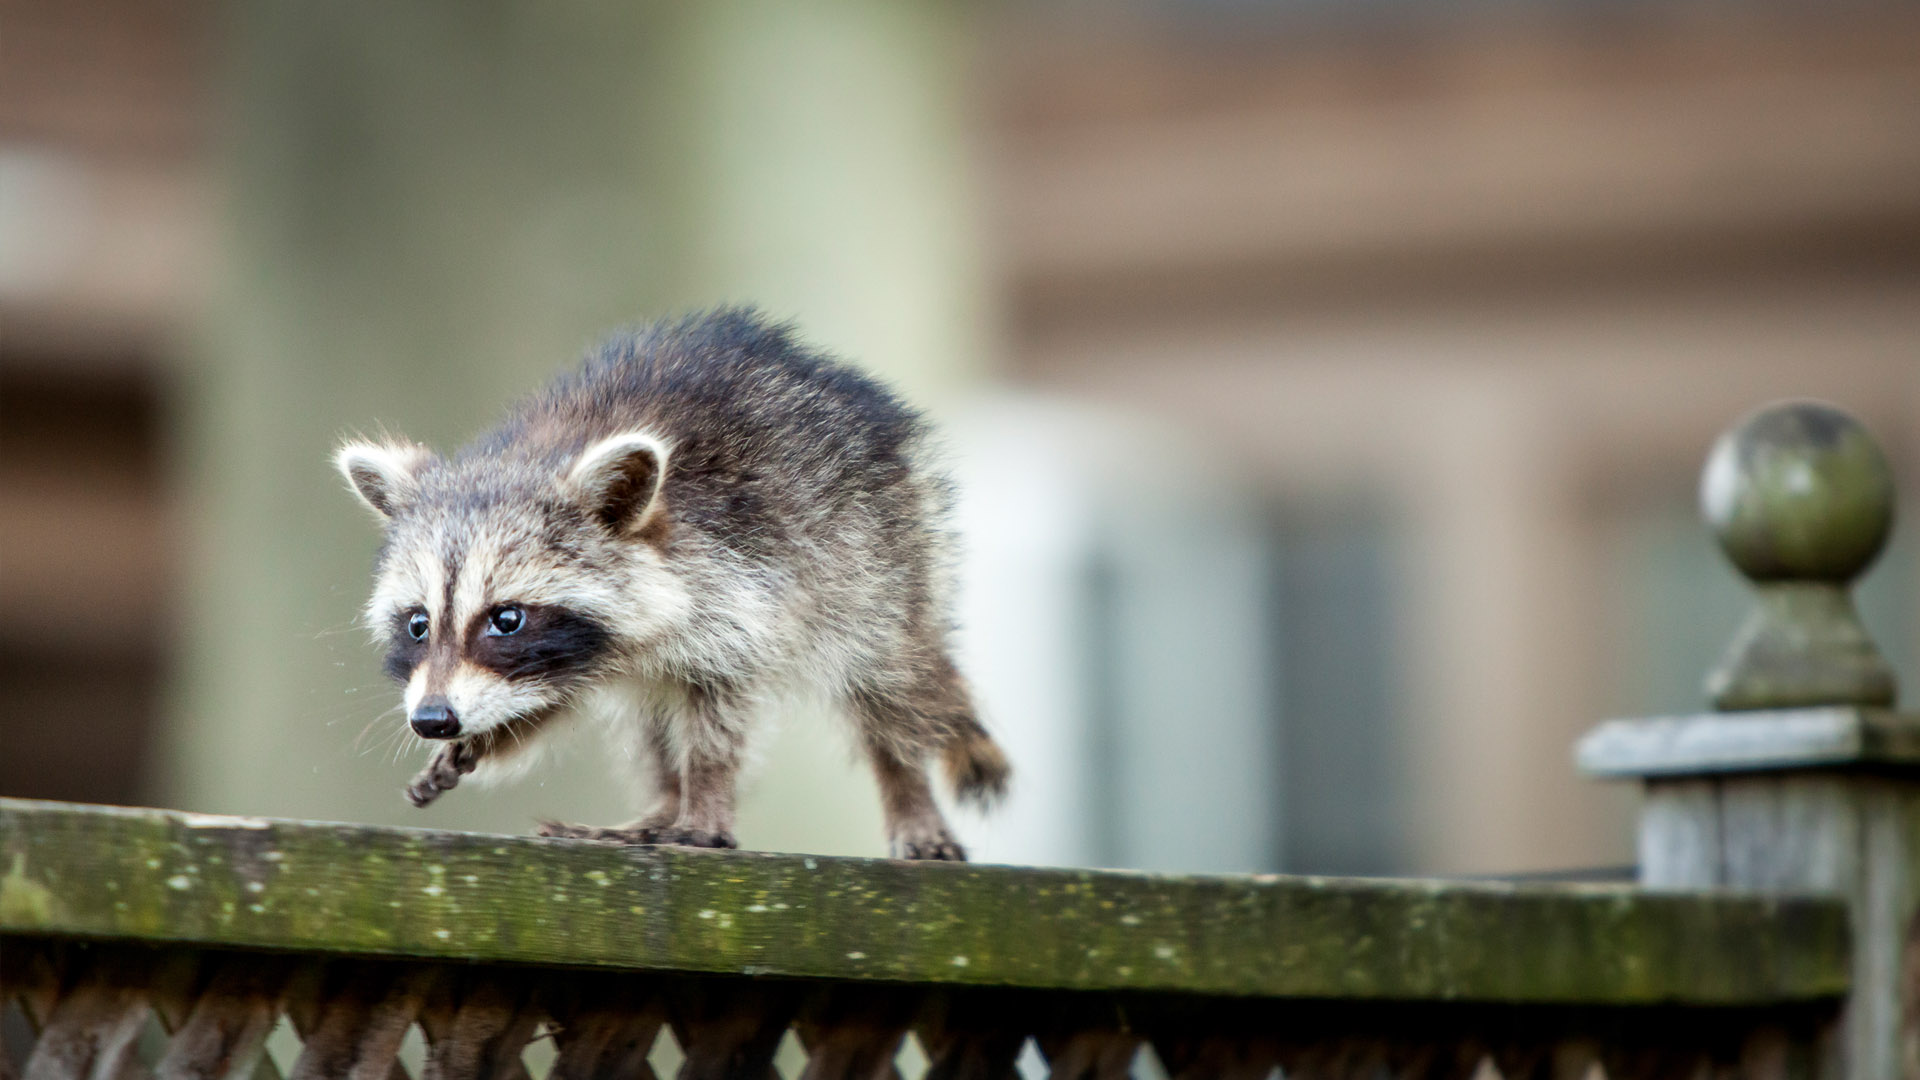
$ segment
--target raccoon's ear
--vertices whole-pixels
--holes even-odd
[[[424,447],[406,441],[374,442],[352,441],[343,445],[335,454],[335,465],[361,500],[383,518],[392,518],[416,490],[418,473],[434,456]]]
[[[566,482],[599,521],[615,533],[638,531],[646,526],[659,508],[659,494],[667,468],[668,448],[659,438],[644,432],[629,432],[606,438],[588,447],[569,471]]]

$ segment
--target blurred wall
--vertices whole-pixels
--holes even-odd
[[[1280,567],[1314,567],[1313,534],[1337,536],[1357,565],[1316,564],[1338,601],[1311,616],[1312,590],[1282,589],[1279,726],[1292,868],[1496,872],[1629,861],[1632,792],[1579,777],[1569,748],[1601,715],[1702,708],[1699,678],[1738,620],[1745,594],[1692,516],[1692,483],[1711,436],[1768,399],[1807,395],[1839,402],[1871,423],[1912,485],[1920,455],[1920,16],[1910,4],[1244,4],[1142,0],[1114,7],[1044,0],[1010,15],[987,47],[993,246],[1007,293],[1009,376],[1028,384],[1201,431],[1251,478],[1285,524],[1273,540]],[[1911,684],[1920,673],[1917,547],[1905,530],[1864,590],[1868,618]]]
[[[192,583],[184,672],[169,734],[164,801],[209,810],[525,831],[537,815],[612,824],[630,817],[635,794],[610,780],[594,745],[500,796],[457,791],[423,814],[405,807],[400,788],[423,756],[395,741],[403,722],[354,616],[367,591],[376,531],[330,470],[329,451],[344,432],[389,427],[442,448],[468,437],[612,326],[693,305],[748,298],[779,315],[803,315],[807,334],[934,401],[975,381],[982,365],[980,294],[957,98],[967,33],[958,7],[932,3],[735,4],[594,4],[557,7],[446,2],[234,5],[228,11],[225,268],[194,371],[187,463]],[[794,717],[743,815],[740,833],[762,847],[878,853],[882,843],[871,783],[844,766],[844,742],[822,740],[811,717]]]
[[[205,272],[209,127],[204,75],[211,53],[211,10],[205,0],[0,0],[0,606],[25,615],[0,622],[0,793],[127,802],[150,798],[161,697],[172,670],[179,559],[176,511],[164,463],[174,435],[172,361],[179,355],[178,332],[191,320]]]

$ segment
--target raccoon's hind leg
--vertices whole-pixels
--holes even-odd
[[[925,759],[932,750],[949,742],[957,730],[974,725],[971,705],[964,686],[950,664],[942,659],[938,669],[893,690],[869,689],[853,693],[849,705],[860,728],[863,745],[878,781],[891,855],[897,859],[966,861],[965,851],[953,836],[935,800],[926,774]]]
[[[887,744],[869,741],[866,750],[880,787],[891,857],[913,860],[967,861],[965,850],[952,835],[934,799],[922,760],[904,757]]]

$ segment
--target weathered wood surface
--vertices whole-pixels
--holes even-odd
[[[1640,832],[1642,877],[1649,885],[1679,888],[1731,887],[1824,892],[1848,898],[1853,912],[1855,988],[1844,1018],[1845,1041],[1833,1048],[1843,1056],[1827,1064],[1825,1074],[1875,1080],[1920,1076],[1920,785],[1908,773],[1793,770],[1648,779]]]
[[[1612,722],[1595,730],[1580,745],[1580,762],[1590,773],[1642,779],[1645,793],[1639,839],[1641,880],[1655,887],[1815,891],[1847,900],[1853,936],[1853,983],[1837,1026],[1812,1067],[1821,1080],[1915,1080],[1920,1077],[1920,714],[1896,712],[1893,672],[1859,620],[1848,590],[1883,548],[1892,526],[1895,482],[1884,456],[1860,422],[1826,404],[1802,401],[1772,405],[1749,416],[1717,442],[1702,479],[1702,509],[1728,557],[1756,589],[1756,606],[1706,685],[1719,714]]]
[[[200,816],[0,799],[0,933],[191,943],[212,946],[833,979],[1310,998],[1609,1004],[1745,1004],[1815,1000],[1844,994],[1848,986],[1848,926],[1842,905],[1817,898],[1650,893],[1623,886],[1367,881],[1268,876],[1202,878],[602,846],[583,842]]]
[[[1602,777],[1690,776],[1785,769],[1824,768],[1866,768],[1908,770],[1920,776],[1920,714],[1851,705],[1828,706],[1608,721],[1591,732],[1579,743],[1578,760],[1583,771]]]

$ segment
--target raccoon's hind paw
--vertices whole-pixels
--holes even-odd
[[[967,858],[964,848],[942,829],[930,835],[895,838],[890,845],[892,857],[905,860],[966,862]]]

